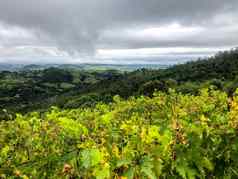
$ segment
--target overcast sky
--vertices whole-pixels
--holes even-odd
[[[169,61],[178,61],[186,59],[193,59],[214,54],[218,51],[227,49],[238,46],[238,0],[0,0],[0,62],[9,63],[82,63],[86,62],[107,63],[157,63]]]

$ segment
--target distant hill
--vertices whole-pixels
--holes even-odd
[[[77,69],[89,71],[101,71],[110,70],[129,71],[133,71],[139,69],[145,68],[150,69],[164,69],[169,67],[169,65],[155,64],[39,64],[22,65],[14,64],[0,64],[0,71],[26,71],[43,70],[52,67],[54,67],[62,69]]]
[[[16,64],[12,64],[0,63],[0,71],[17,71],[23,68],[24,66],[25,65]]]

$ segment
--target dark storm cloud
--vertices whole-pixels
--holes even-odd
[[[234,45],[238,43],[237,29],[235,28],[238,17],[237,13],[238,7],[238,0],[139,0],[0,0],[0,22],[7,25],[24,29],[35,37],[27,38],[22,41],[22,45],[30,44],[35,45],[56,46],[57,48],[65,50],[71,54],[80,54],[93,55],[96,49],[101,47],[114,48],[148,48],[150,47],[197,46]],[[123,34],[125,29],[138,30],[149,27],[158,27],[170,24],[175,22],[186,27],[194,26],[207,28],[198,34],[183,38],[173,39],[173,36],[161,39],[134,36],[133,33],[129,34]],[[19,45],[19,38],[11,38],[10,41],[6,39],[11,45]],[[111,31],[109,35],[105,32]],[[221,18],[221,23],[218,19]],[[6,43],[1,44],[6,46]]]

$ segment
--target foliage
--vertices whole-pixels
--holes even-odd
[[[109,105],[102,103],[93,108],[62,110],[54,107],[48,112],[41,114],[35,112],[23,116],[18,114],[15,120],[0,121],[0,178],[94,178],[98,179],[115,178],[121,179],[146,178],[181,178],[185,179],[206,178],[238,178],[238,140],[237,136],[238,126],[238,97],[229,98],[226,93],[209,89],[202,89],[197,96],[179,94],[173,90],[169,90],[168,94],[160,92],[156,93],[153,98],[145,97],[131,98],[125,101],[118,96],[114,96],[114,102]]]
[[[83,108],[84,107],[92,107],[96,106],[97,103],[104,101],[111,102],[112,100],[110,96],[106,96],[102,97],[96,94],[86,94],[88,95],[83,95],[79,97],[77,97],[65,103],[63,107],[67,109],[73,109],[81,107]]]

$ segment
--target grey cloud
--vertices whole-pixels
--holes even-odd
[[[113,31],[111,32],[121,33],[120,36],[105,33],[100,40],[101,48],[113,48],[117,49],[134,48],[142,48],[171,47],[195,47],[193,48],[200,47],[234,47],[238,45],[238,26],[235,27],[231,29],[227,28],[207,28],[200,32],[196,34],[192,34],[184,37],[177,38],[173,36],[169,38],[158,39],[153,37],[142,37],[144,36],[139,37],[132,34],[124,34],[118,30]]]
[[[0,0],[0,21],[11,26],[17,26],[21,28],[27,29],[29,33],[33,33],[36,39],[32,40],[31,45],[45,45],[54,46],[67,51],[71,54],[76,55],[82,54],[93,55],[96,49],[100,47],[115,48],[134,48],[184,46],[198,46],[234,45],[238,43],[237,29],[233,29],[230,33],[229,27],[234,25],[238,18],[237,12],[238,8],[238,0],[156,0]],[[190,37],[174,41],[172,37],[159,42],[154,39],[137,39],[127,36],[123,37],[123,33],[117,38],[117,34],[128,28],[137,29],[144,28],[150,26],[159,26],[168,24],[177,22],[185,26],[201,26],[207,28],[206,32]],[[219,23],[219,15],[224,15],[229,14],[234,20],[227,25],[223,17],[223,23]],[[102,37],[103,33],[108,29],[115,33],[115,37]],[[21,44],[20,39],[12,39],[11,44],[16,46]],[[223,24],[226,24],[227,28],[217,30],[216,27],[221,28]],[[30,44],[23,40],[22,45]],[[120,30],[113,31],[115,28]]]

